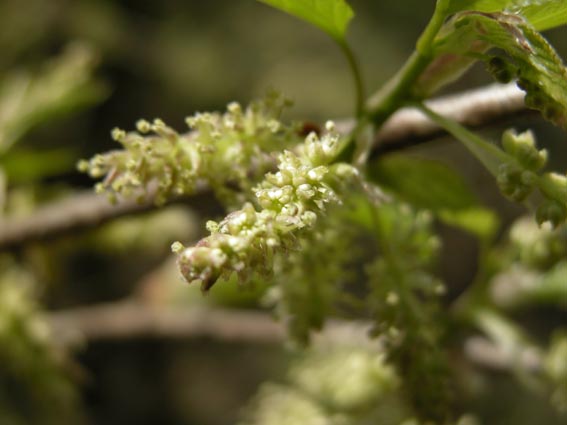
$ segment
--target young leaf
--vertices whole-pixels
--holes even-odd
[[[522,3],[526,4],[520,9],[519,13],[527,19],[537,30],[541,31],[563,25],[567,24],[567,2],[560,0],[541,0],[537,1],[534,0]]]
[[[328,34],[340,44],[343,44],[347,28],[350,21],[355,14],[345,0],[257,0],[310,23],[319,28]]]
[[[504,11],[521,15],[529,21],[536,29],[540,31],[563,25],[567,23],[567,2],[558,0],[453,0],[449,7],[450,13],[454,13],[467,10],[489,13]]]
[[[494,12],[501,11],[508,7],[514,3],[517,3],[517,0],[451,0],[449,8],[449,13],[454,13],[466,10],[485,12]]]
[[[567,129],[567,71],[561,59],[554,50],[529,22],[518,15],[506,13],[461,12],[457,14],[447,23],[435,42],[433,50],[438,59],[433,63],[439,68],[440,64],[448,58],[465,57],[484,60],[497,80],[505,82],[518,78],[518,84],[526,93],[526,103],[528,107],[540,110],[547,119],[562,127]],[[437,74],[425,72],[418,90],[429,92],[440,86],[439,75],[446,79],[451,72],[437,70]],[[483,53],[491,49],[498,49],[503,52],[496,55],[490,55]],[[453,72],[461,72],[463,69],[452,69]]]

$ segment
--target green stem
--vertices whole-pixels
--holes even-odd
[[[427,26],[418,40],[416,46],[417,51],[426,56],[430,55],[433,41],[443,24],[448,15],[449,7],[452,0],[437,0],[436,7],[433,15]]]
[[[415,105],[421,109],[424,114],[434,122],[443,128],[464,144],[467,149],[485,166],[492,175],[496,177],[499,172],[499,168],[501,164],[509,162],[509,156],[497,147],[471,132],[456,122],[441,116],[434,112],[422,103],[419,103]]]
[[[430,63],[431,58],[423,55],[416,50],[413,53],[397,74],[379,91],[369,99],[366,105],[367,114],[377,127],[381,126],[403,103],[409,100],[414,100],[412,97],[412,90],[415,82]]]
[[[419,39],[416,45],[416,49],[398,73],[378,92],[369,99],[366,106],[367,113],[377,127],[381,126],[401,105],[410,100],[417,100],[412,92],[416,81],[433,59],[432,48],[433,41],[443,24],[447,16],[450,0],[438,0],[434,14]]]
[[[345,56],[349,65],[354,80],[355,90],[355,97],[356,95],[355,104],[355,111],[357,117],[361,117],[363,110],[365,94],[363,80],[359,65],[355,55],[350,47],[347,42],[341,41],[339,45]]]
[[[379,129],[386,120],[398,109],[406,103],[410,101],[418,100],[413,92],[414,87],[416,82],[434,58],[432,51],[433,40],[441,28],[448,13],[449,0],[438,0],[433,16],[417,42],[416,49],[403,66],[389,82],[363,105],[364,92],[360,70],[350,47],[344,41],[339,43],[350,65],[355,81],[357,96],[357,112],[358,122],[355,128],[346,140],[337,160],[354,161],[359,165],[368,155],[368,151],[372,146],[359,140],[365,129],[372,123],[374,129]],[[358,144],[355,149],[354,144]]]

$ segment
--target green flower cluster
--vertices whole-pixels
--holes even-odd
[[[297,152],[285,151],[279,156],[278,171],[266,175],[264,180],[253,189],[259,211],[250,203],[246,203],[242,209],[232,212],[219,223],[210,221],[207,227],[212,232],[210,236],[202,240],[193,247],[186,248],[178,241],[171,247],[178,255],[178,263],[182,274],[188,282],[200,281],[203,289],[207,290],[221,277],[227,277],[233,273],[237,273],[241,281],[247,281],[250,272],[255,270],[267,276],[271,273],[273,260],[276,253],[296,248],[298,243],[296,231],[313,228],[319,216],[324,213],[328,204],[337,204],[341,201],[332,187],[333,179],[340,180],[356,175],[356,170],[347,164],[326,165],[335,157],[339,148],[339,136],[332,123],[328,123],[326,132],[320,137],[313,133],[309,134],[304,143],[297,147]]]
[[[0,424],[24,424],[39,423],[49,425],[59,424],[80,423],[75,390],[70,380],[65,376],[60,354],[51,343],[49,329],[46,322],[41,318],[31,298],[30,290],[34,283],[33,276],[14,262],[11,258],[0,256],[0,361],[2,365],[0,369]]]
[[[419,298],[436,298],[445,292],[443,284],[431,272],[432,265],[437,257],[441,241],[434,235],[432,226],[433,216],[426,211],[415,211],[405,204],[394,201],[383,205],[374,211],[376,232],[379,240],[381,254],[367,268],[372,293],[371,304],[376,317],[375,332],[381,335],[399,336],[409,324],[421,326],[426,320],[418,310]]]
[[[567,225],[552,229],[549,224],[539,226],[531,217],[523,217],[515,222],[509,232],[509,242],[498,250],[498,272],[491,278],[490,293],[493,302],[499,307],[509,309],[530,305],[557,305],[561,308],[567,307],[567,282],[565,278],[567,274]]]
[[[548,120],[560,126],[565,126],[565,106],[560,103],[546,92],[544,85],[539,78],[539,74],[532,69],[532,64],[524,62],[519,58],[514,59],[501,55],[492,56],[486,61],[487,69],[498,82],[503,83],[508,83],[515,79],[519,88],[526,92],[525,101],[527,107],[533,109],[541,111],[544,117]],[[557,60],[561,61],[552,50],[546,52]],[[564,76],[566,71],[559,70]],[[546,48],[542,43],[541,47]]]
[[[467,425],[479,425],[471,416],[466,415],[455,421],[432,421],[415,419],[415,413],[405,400],[400,387],[401,381],[395,370],[386,360],[385,355],[376,344],[355,344],[345,341],[332,341],[322,340],[321,344],[306,351],[292,362],[286,381],[278,384],[270,383],[264,384],[245,410],[240,425],[294,425],[298,424],[321,425],[349,425],[370,424],[393,425],[432,425],[436,424]]]
[[[548,155],[546,150],[538,150],[535,145],[535,139],[533,134],[530,130],[520,134],[516,134],[513,130],[507,130],[502,137],[502,143],[504,150],[516,161],[500,165],[498,183],[502,192],[511,199],[518,202],[525,200],[528,195],[533,191],[537,178],[536,173],[542,169],[546,164]]]
[[[539,224],[550,222],[555,228],[567,220],[567,175],[549,172],[538,174],[547,163],[547,151],[536,149],[534,134],[528,131],[517,135],[513,130],[509,130],[503,134],[502,143],[504,150],[511,160],[501,164],[498,171],[497,180],[499,186],[504,195],[517,202],[523,201],[537,189],[543,199],[539,204],[536,211],[536,219]]]
[[[393,369],[385,363],[383,354],[366,346],[345,346],[339,347],[328,343],[322,346],[308,351],[292,364],[286,384],[264,384],[245,412],[241,425],[290,425],[301,424],[346,425],[365,423],[374,423],[398,425],[411,413],[396,392],[399,382]]]
[[[548,270],[560,261],[567,261],[567,227],[563,227],[552,229],[550,225],[539,226],[528,218],[521,218],[514,223],[510,230],[510,245],[509,249],[511,257],[514,261],[518,261],[533,269],[544,271]]]
[[[327,406],[333,406],[334,410],[346,412],[358,412],[372,409],[378,400],[386,394],[393,392],[400,385],[394,369],[386,364],[384,353],[374,352],[367,348],[346,346],[341,348],[337,347],[326,349],[314,350],[308,355],[292,366],[289,373],[290,380],[306,394]]]
[[[219,198],[233,204],[236,194],[246,191],[272,167],[274,162],[272,153],[301,142],[297,127],[284,125],[279,121],[280,115],[289,102],[276,93],[269,93],[263,100],[254,102],[245,109],[235,102],[229,104],[225,113],[198,113],[186,120],[191,132],[180,134],[159,119],[150,122],[143,120],[137,122],[137,132],[127,132],[117,128],[112,131],[112,138],[124,148],[95,156],[89,161],[81,161],[78,166],[80,171],[87,172],[94,178],[105,178],[95,187],[98,192],[108,192],[112,201],[119,194],[126,197],[133,196],[142,198],[152,191],[156,203],[161,204],[173,197],[195,193],[200,186],[208,185]]]
[[[380,255],[367,268],[370,287],[369,304],[375,319],[374,333],[382,338],[389,356],[388,360],[396,366],[410,403],[419,419],[445,423],[450,410],[450,393],[448,387],[448,365],[440,346],[439,340],[443,330],[440,325],[438,298],[446,292],[442,282],[430,272],[439,251],[440,242],[433,232],[431,214],[425,211],[414,211],[409,206],[394,200],[374,210],[375,229],[380,245]]]
[[[357,243],[362,229],[351,221],[345,220],[344,209],[348,209],[349,198],[342,196],[344,205],[339,208],[331,208],[324,219],[319,222],[313,231],[307,232],[298,240],[299,250],[285,253],[276,257],[274,263],[274,281],[265,299],[265,303],[275,307],[275,316],[286,325],[293,342],[304,345],[309,343],[312,332],[322,328],[327,318],[337,313],[342,305],[346,286],[353,283],[358,277],[353,270],[353,265],[360,261],[364,256],[363,248]]]

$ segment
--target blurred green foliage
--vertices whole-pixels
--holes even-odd
[[[42,319],[35,302],[31,299],[35,283],[33,275],[5,256],[0,257],[0,423],[10,425],[43,424],[47,425],[66,424],[81,424],[78,395],[71,381],[66,375],[62,353],[52,342],[52,336],[47,325]]]

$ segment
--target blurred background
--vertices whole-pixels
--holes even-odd
[[[29,75],[40,75],[59,58],[70,66],[58,79],[81,88],[62,100],[60,109],[43,114],[32,111],[11,127],[13,133],[1,135],[14,146],[0,158],[11,191],[7,210],[13,214],[25,214],[41,204],[93,186],[93,180],[75,171],[76,160],[117,147],[108,134],[113,127],[131,130],[139,118],[159,118],[180,131],[185,131],[184,118],[197,111],[221,110],[233,99],[245,104],[273,86],[295,101],[287,117],[318,122],[351,116],[354,102],[350,73],[340,52],[324,33],[253,0],[0,0],[0,80],[5,94]],[[79,384],[77,397],[86,423],[112,425],[117,424],[212,425],[231,424],[262,381],[281,377],[290,355],[277,345],[221,343],[205,339],[169,340],[142,338],[130,341],[97,342],[79,347],[68,361],[69,374]],[[255,308],[257,295],[220,287],[204,300],[196,288],[188,288],[171,271],[169,247],[173,240],[194,240],[202,234],[207,218],[181,204],[156,213],[118,221],[87,232],[44,243],[33,244],[13,252],[14,258],[24,258],[33,270],[33,290],[42,308],[53,310],[118,300],[133,296],[190,306],[213,305]],[[404,63],[433,9],[435,0],[406,0],[390,2],[349,0],[356,13],[348,38],[359,56],[369,94],[379,87]],[[523,211],[501,197],[490,178],[469,154],[447,137],[412,149],[410,153],[440,159],[466,172],[466,178],[484,202],[502,213],[504,227]],[[525,394],[516,392],[506,375],[494,377],[493,393],[478,401],[488,425],[555,423]],[[442,228],[445,249],[454,254],[440,269],[455,295],[472,280],[476,269],[477,247],[472,238],[457,230]],[[552,169],[566,170],[566,135],[533,115],[505,127],[534,128],[541,144],[549,149]],[[476,66],[457,84],[445,89],[448,93],[492,82],[482,66]],[[555,314],[534,310],[525,319],[535,329],[564,319]],[[545,34],[563,57],[567,57],[567,29],[560,28]],[[16,383],[0,374],[0,398],[9,396]],[[157,294],[151,286],[166,275],[172,284]],[[6,424],[43,423],[32,415],[20,422],[6,414]],[[498,138],[505,126],[484,129],[488,136]],[[514,413],[512,422],[498,422],[504,411]],[[79,423],[61,417],[52,423]],[[0,267],[12,268],[7,259]],[[37,97],[43,96],[40,81]],[[497,403],[490,400],[497,393]]]

